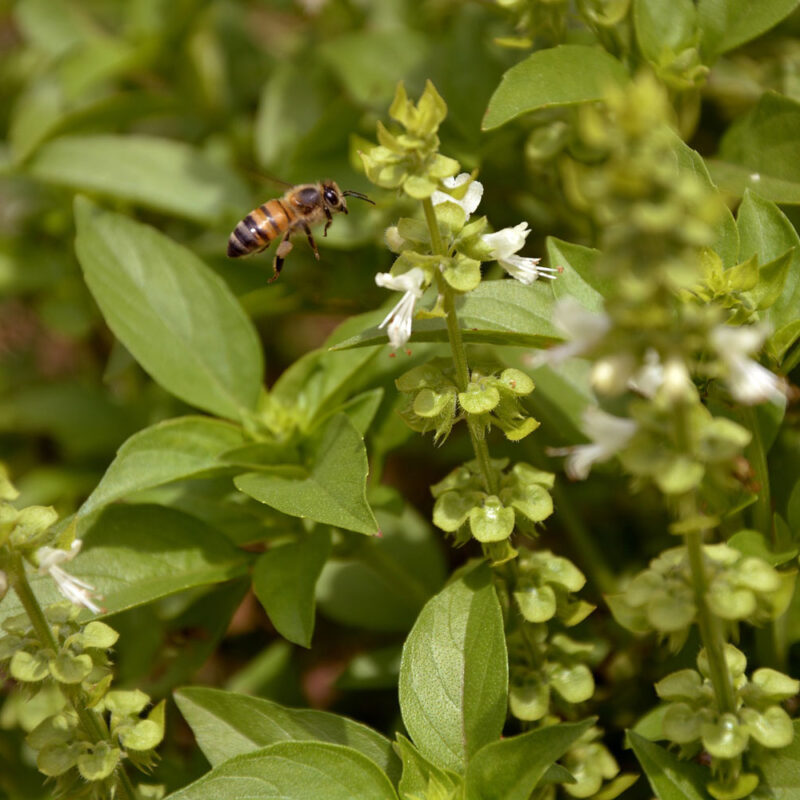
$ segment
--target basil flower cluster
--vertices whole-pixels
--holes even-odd
[[[433,430],[437,443],[445,439],[456,422],[468,415],[476,419],[484,436],[493,426],[500,428],[510,441],[519,441],[538,427],[539,423],[525,412],[519,400],[534,390],[533,382],[525,373],[513,368],[503,369],[499,375],[472,370],[467,388],[463,391],[458,391],[453,364],[450,360],[439,358],[409,370],[396,380],[397,389],[409,395],[409,400],[401,414],[412,429],[423,433]]]
[[[612,612],[619,623],[635,632],[655,631],[668,638],[672,649],[678,650],[685,641],[690,627],[696,620],[698,611],[687,547],[676,547],[666,550],[651,561],[649,567],[635,576],[623,594],[607,598]],[[781,573],[761,558],[745,554],[726,544],[713,544],[702,547],[707,587],[704,600],[713,614],[731,625],[745,620],[758,625],[776,619],[785,609],[791,598],[794,582],[793,573]]]
[[[537,469],[525,463],[517,463],[508,471],[508,459],[492,460],[492,467],[495,471],[499,488],[497,495],[486,492],[477,461],[473,460],[456,468],[441,481],[430,488],[435,500],[433,515],[433,523],[445,532],[453,534],[456,544],[463,544],[473,538],[485,544],[495,564],[518,555],[507,541],[515,529],[530,536],[535,536],[535,526],[552,514],[553,504],[550,492],[554,482],[554,474]]]
[[[704,750],[711,757],[711,768],[717,778],[706,786],[716,800],[737,800],[751,795],[759,784],[757,773],[743,771],[742,759],[751,739],[766,749],[776,749],[788,746],[793,740],[792,720],[780,704],[800,692],[800,682],[770,668],[757,669],[749,679],[745,673],[747,664],[744,654],[728,643],[725,647],[725,661],[733,684],[735,708],[724,712],[719,710],[709,675],[708,657],[704,649],[697,658],[698,670],[686,669],[670,674],[656,684],[656,692],[665,703],[662,708],[661,727],[662,737],[680,746],[684,756],[694,757]]]

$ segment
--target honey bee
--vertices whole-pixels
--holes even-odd
[[[353,196],[374,204],[366,195],[352,190],[341,191],[333,180],[292,186],[281,198],[271,199],[252,211],[239,222],[229,237],[227,251],[228,257],[237,258],[265,250],[277,237],[283,237],[277,249],[273,265],[274,273],[269,282],[278,279],[286,257],[293,247],[289,236],[298,231],[304,231],[317,260],[321,257],[309,226],[326,220],[323,236],[327,234],[334,213],[348,213],[345,196]]]

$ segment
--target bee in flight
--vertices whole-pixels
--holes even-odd
[[[228,257],[237,258],[266,249],[274,239],[283,236],[277,249],[273,265],[274,274],[268,281],[272,282],[278,278],[286,257],[293,247],[289,236],[298,231],[304,232],[317,260],[321,257],[309,226],[326,220],[323,236],[326,235],[334,213],[348,213],[345,196],[353,196],[374,204],[366,195],[352,190],[341,191],[333,180],[292,186],[282,197],[267,201],[252,211],[239,222],[229,237],[227,252]]]

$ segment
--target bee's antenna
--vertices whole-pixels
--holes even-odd
[[[356,191],[350,190],[346,190],[342,192],[342,196],[352,196],[365,201],[371,204],[375,205],[375,202],[368,197],[364,194]]]

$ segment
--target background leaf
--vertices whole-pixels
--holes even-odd
[[[219,222],[222,217],[239,214],[243,216],[252,206],[250,195],[245,186],[237,176],[223,165],[216,163],[186,143],[153,137],[134,135],[105,135],[74,135],[57,138],[43,145],[29,163],[28,170],[35,179],[81,191],[90,191],[136,203],[155,210],[173,214],[203,223]]]
[[[281,546],[275,546],[259,557],[253,570],[253,590],[269,616],[272,623],[283,637],[304,647],[310,647],[314,626],[314,616],[315,606],[314,591],[320,572],[328,557],[331,547],[329,532],[313,531],[308,536]]]
[[[81,507],[79,514],[89,514],[101,507],[134,492],[182,479],[200,476],[223,466],[218,459],[221,454],[245,443],[241,428],[223,421],[197,416],[167,420],[140,431],[127,440],[120,448],[116,457],[95,489]]]
[[[446,568],[440,547],[429,523],[398,495],[392,495],[390,500],[375,509],[382,536],[367,539],[361,537],[327,561],[317,584],[317,603],[326,616],[342,624],[374,631],[408,631],[430,596],[440,588],[445,578]],[[372,500],[377,504],[380,497]]]
[[[748,187],[766,199],[781,203],[800,204],[800,143],[796,135],[800,120],[800,101],[767,90],[761,97],[751,111],[730,128],[721,141],[718,157],[709,161],[708,165],[713,179],[722,190],[741,196]]]
[[[388,739],[367,726],[339,715],[317,710],[291,709],[267,700],[205,687],[186,687],[175,692],[175,700],[181,712],[191,727],[200,747],[212,766],[217,766],[235,756],[247,753],[281,741],[294,740],[302,741],[311,740],[345,745],[360,752],[372,761],[396,783],[400,773],[400,763]]]
[[[482,746],[499,738],[506,715],[508,668],[502,617],[488,566],[483,564],[453,582],[426,604],[405,643],[399,683],[400,704],[405,725],[422,755],[438,767],[463,773],[470,759]]]
[[[388,778],[374,763],[357,751],[344,746],[318,742],[304,741],[300,742],[282,742],[257,751],[230,759],[187,787],[169,795],[169,800],[264,800],[318,800],[323,786],[326,800],[351,800],[356,797],[374,800],[396,800],[397,796]]]
[[[628,76],[624,66],[607,52],[597,47],[569,44],[538,51],[506,72],[490,100],[483,122],[483,130],[491,130],[525,113],[544,108],[595,101],[602,98],[609,85],[626,83]]]
[[[702,36],[702,45],[707,57],[711,59],[761,35],[790,14],[798,6],[798,0],[760,0],[756,5],[746,0],[698,0],[698,15]]]
[[[82,552],[69,566],[70,573],[92,584],[102,597],[102,605],[107,613],[113,613],[171,595],[186,589],[225,581],[243,574],[247,570],[248,556],[231,545],[224,536],[203,522],[182,512],[153,505],[116,505],[106,509],[94,519],[90,528],[83,534],[84,546]],[[48,576],[38,576],[31,579],[41,603],[51,603],[61,598],[54,583]],[[20,611],[15,595],[9,593],[0,605],[0,618]]]
[[[263,367],[260,343],[251,322],[224,282],[187,249],[150,227],[98,207],[79,197],[75,208],[77,228],[76,250],[87,282],[112,331],[156,381],[173,394],[191,404],[222,416],[236,420],[255,406],[261,387]]]

